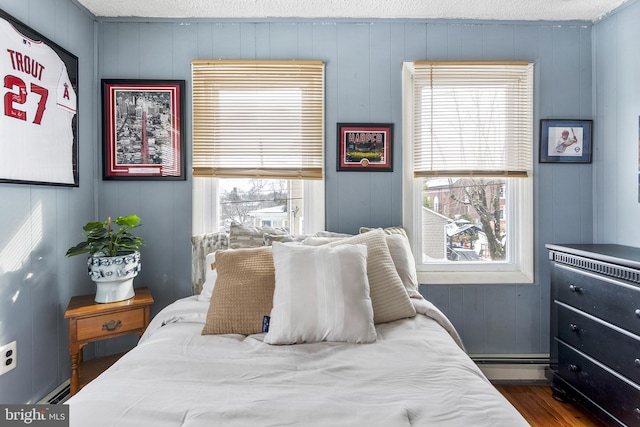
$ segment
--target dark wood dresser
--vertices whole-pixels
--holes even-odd
[[[555,397],[560,400],[571,399],[583,405],[609,425],[640,426],[640,248],[608,244],[588,245],[563,245],[547,244],[551,263],[551,298],[550,365],[548,376],[551,381]]]

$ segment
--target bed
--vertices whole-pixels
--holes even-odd
[[[316,240],[301,244],[274,242],[270,247],[217,251],[215,257],[217,275],[213,286],[200,294],[180,299],[161,310],[154,318],[137,346],[67,402],[70,407],[70,426],[293,426],[524,426],[529,425],[509,402],[494,388],[465,352],[457,331],[443,313],[417,293],[417,285],[401,281],[406,275],[397,256],[393,264],[391,239],[381,229],[332,242]],[[268,308],[270,316],[260,315]]]

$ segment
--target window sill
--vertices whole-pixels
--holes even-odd
[[[447,285],[468,284],[534,284],[533,273],[528,274],[521,271],[482,272],[474,271],[446,272],[444,271],[417,271],[418,283],[427,285],[432,284],[443,284]]]

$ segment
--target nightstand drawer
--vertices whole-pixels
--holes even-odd
[[[640,385],[640,338],[621,331],[599,320],[583,314],[570,307],[556,301],[558,312],[558,338],[573,347],[585,353],[636,383]]]
[[[97,316],[82,318],[77,320],[77,341],[88,341],[113,335],[125,333],[141,329],[145,327],[145,308],[139,308],[131,310],[110,313]]]
[[[628,426],[637,426],[640,422],[640,388],[625,380],[563,343],[559,341],[559,364],[557,374],[599,406],[605,409]]]
[[[584,272],[563,265],[555,264],[552,268],[552,280],[554,284],[554,297],[558,300],[640,336],[640,288],[626,283],[592,273]]]

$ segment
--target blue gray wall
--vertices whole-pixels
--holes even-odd
[[[596,154],[594,164],[594,240],[599,243],[614,243],[631,246],[640,246],[640,229],[637,225],[640,217],[639,190],[639,126],[640,104],[640,58],[637,52],[640,39],[640,2],[635,1],[629,3],[616,14],[609,17],[594,27],[593,34],[595,54],[593,60],[595,110],[595,140]]]
[[[93,218],[97,183],[95,163],[99,152],[96,137],[97,128],[95,118],[96,102],[94,51],[94,23],[90,16],[69,1],[31,0],[0,0],[0,8],[11,15],[79,57],[79,166],[80,188],[70,188],[0,183],[0,272],[0,345],[17,340],[17,367],[0,378],[0,403],[34,402],[69,377],[67,327],[63,314],[70,297],[79,294],[92,292],[84,276],[86,260],[64,258],[65,250],[77,241],[79,236],[79,225]]]
[[[536,139],[538,118],[591,118],[591,25],[583,23],[500,23],[388,21],[291,21],[253,22],[243,21],[187,21],[181,22],[104,22],[99,26],[98,76],[110,78],[174,78],[190,80],[190,62],[192,58],[301,59],[322,59],[326,65],[326,229],[354,233],[361,226],[385,226],[401,224],[402,149],[401,116],[401,65],[404,60],[425,59],[469,60],[530,60],[536,62]],[[536,283],[532,285],[505,285],[423,286],[422,291],[449,315],[463,337],[470,353],[540,354],[548,351],[548,311],[549,299],[545,242],[590,242],[592,238],[592,165],[536,165]],[[139,212],[147,226],[163,231],[142,253],[146,260],[157,255],[163,260],[153,277],[145,276],[162,305],[178,295],[188,293],[188,258],[188,232],[191,198],[188,182],[171,184],[106,182],[99,193],[102,216],[113,210]],[[336,122],[357,122],[391,122],[395,124],[394,173],[336,173]]]
[[[633,81],[633,68],[626,68],[624,52],[635,52],[634,41],[621,41],[636,30],[632,22],[639,14],[632,6],[593,27],[590,23],[526,23],[378,20],[369,22],[344,20],[201,21],[97,22],[70,1],[28,0],[0,0],[0,7],[80,57],[80,189],[0,184],[0,253],[41,205],[41,226],[43,239],[33,234],[33,224],[24,241],[29,247],[29,255],[16,271],[0,271],[0,345],[18,339],[19,367],[0,378],[0,402],[35,401],[68,376],[66,323],[62,317],[70,295],[93,292],[81,259],[66,259],[63,252],[78,239],[81,225],[91,219],[134,213],[143,218],[141,233],[148,242],[142,253],[145,265],[135,285],[150,287],[155,298],[154,314],[169,302],[190,293],[191,177],[183,182],[107,182],[101,181],[100,78],[159,78],[184,79],[190,88],[190,62],[192,58],[320,59],[326,62],[326,229],[355,233],[360,225],[384,226],[401,224],[401,61],[419,59],[468,60],[530,60],[535,62],[535,158],[538,158],[538,122],[545,118],[590,119],[597,109],[595,147],[601,143],[600,123],[610,121],[612,130],[628,129],[628,152],[611,160],[596,148],[593,165],[535,164],[535,283],[531,285],[424,285],[421,290],[449,316],[459,330],[471,354],[535,354],[548,352],[549,267],[544,243],[591,242],[597,229],[596,237],[608,240],[610,228],[601,225],[601,216],[620,224],[612,241],[632,243],[623,227],[631,221],[615,210],[621,206],[619,191],[602,191],[603,176],[619,173],[620,162],[638,159],[631,146],[637,143],[637,108],[635,122],[622,126],[610,108],[626,109],[614,98]],[[394,173],[336,173],[336,122],[395,122]],[[617,179],[613,185],[635,195],[637,178]],[[91,351],[101,354],[133,343],[98,344]],[[591,76],[594,68],[618,80],[613,94],[601,75]],[[190,141],[190,97],[187,93],[186,138]],[[604,64],[600,55],[616,55],[615,65]],[[609,206],[598,209],[600,198],[608,198]],[[615,153],[620,138],[607,142]],[[637,93],[628,93],[629,104]]]

